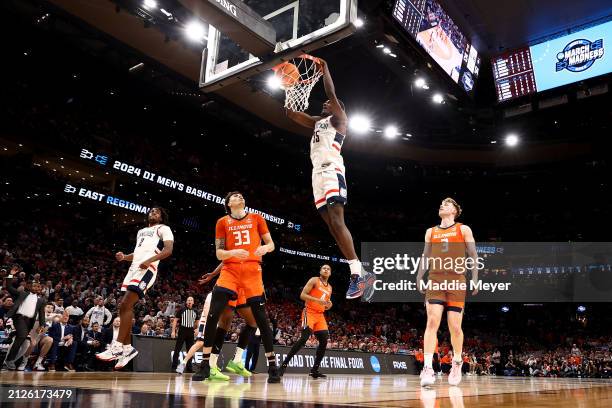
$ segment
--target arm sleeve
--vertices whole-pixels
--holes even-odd
[[[267,224],[265,220],[262,216],[259,215],[258,218],[258,231],[260,235],[264,235],[269,233],[269,230]]]

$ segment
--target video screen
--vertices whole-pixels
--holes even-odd
[[[612,37],[612,20],[605,23],[545,42],[506,53],[492,59],[492,65],[498,101],[503,101],[577,82],[612,72],[612,57],[606,53],[605,48]]]
[[[467,92],[472,92],[480,67],[480,58],[476,49],[444,10],[440,4],[433,0],[398,0],[394,7],[393,16],[402,26],[453,80],[457,83]]]

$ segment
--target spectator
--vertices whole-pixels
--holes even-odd
[[[113,320],[112,327],[106,328],[103,332],[103,338],[105,345],[109,346],[115,341],[116,341],[119,331],[120,325],[120,317],[117,317]]]
[[[86,338],[86,345],[85,362],[84,369],[87,371],[93,371],[96,367],[98,363],[97,359],[95,358],[95,354],[103,351],[104,342],[103,341],[99,323],[96,322],[91,325],[91,330],[87,331]],[[86,318],[82,319],[85,321]],[[84,323],[81,324],[84,326]]]
[[[66,312],[69,314],[71,323],[74,324],[79,320],[84,313],[82,309],[79,307],[77,299],[74,299],[71,305],[66,308]],[[89,325],[89,323],[90,319],[88,317],[87,321]]]
[[[147,323],[143,323],[141,327],[140,334],[140,335],[147,336],[154,336],[155,334],[150,328],[149,324]]]
[[[4,317],[14,305],[13,297],[7,296],[2,303],[2,307],[0,307],[0,319],[3,319]]]
[[[52,324],[47,334],[53,339],[53,343],[49,360],[50,360],[49,371],[55,371],[57,367],[57,361],[61,362],[61,366],[71,373],[75,371],[74,365],[73,365],[77,349],[77,343],[74,339],[74,335],[76,328],[68,323],[69,317],[67,313],[64,313],[61,317],[60,322]]]
[[[90,320],[90,327],[94,323],[98,323],[101,327],[105,327],[111,322],[112,316],[111,312],[104,306],[104,301],[102,297],[98,296],[95,300],[95,306],[87,311],[86,315]]]

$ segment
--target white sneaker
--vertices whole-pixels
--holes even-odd
[[[27,367],[28,360],[24,358],[22,363],[17,367],[17,371],[25,371],[26,365]]]
[[[448,377],[448,381],[449,385],[454,386],[458,385],[461,381],[462,377],[462,367],[463,363],[461,362],[457,362],[453,361],[451,369]]]
[[[182,375],[184,372],[186,365],[182,362],[181,362],[176,369],[176,373],[179,373],[177,374]]]
[[[34,367],[33,366],[33,371],[46,371],[45,367],[40,363],[36,363]]]
[[[420,384],[422,387],[429,386],[434,384],[436,380],[435,373],[431,367],[424,367],[420,375]]]
[[[135,357],[138,355],[138,351],[134,348],[130,346],[130,348],[126,350],[124,350],[123,354],[120,356],[114,368],[115,370],[121,369],[127,365],[129,361],[130,361]]]
[[[114,361],[119,359],[123,354],[123,347],[114,343],[108,349],[103,352],[99,353],[96,354],[96,358],[102,361]]]

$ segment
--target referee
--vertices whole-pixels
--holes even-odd
[[[176,338],[176,342],[172,362],[172,369],[176,369],[183,344],[186,344],[186,351],[188,351],[194,343],[194,332],[197,313],[193,310],[194,298],[190,296],[187,299],[184,309],[176,313],[175,318],[172,323],[172,337]],[[187,370],[191,370],[191,359],[187,366]]]

